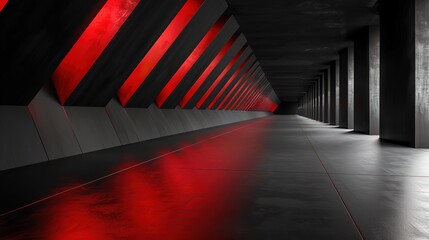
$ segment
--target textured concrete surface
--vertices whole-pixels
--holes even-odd
[[[0,214],[0,237],[5,238],[91,237],[91,239],[172,239],[398,239],[429,239],[429,207],[427,202],[429,183],[429,151],[382,142],[375,136],[359,134],[295,115],[291,116],[273,116],[248,122],[191,132],[87,154],[79,158],[72,158],[8,171],[0,172],[0,181],[5,182],[15,181],[14,185],[1,185],[1,192],[6,195]],[[18,207],[34,202],[25,208]]]
[[[415,102],[415,145],[417,147],[429,148],[429,24],[427,20],[429,17],[429,5],[428,1],[420,0],[416,0],[415,26],[416,36],[415,34],[416,50],[416,57]]]

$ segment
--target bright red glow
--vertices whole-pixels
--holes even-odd
[[[209,75],[218,64],[231,47],[237,38],[235,34],[225,45],[200,76],[193,85],[188,91],[187,93],[180,102],[180,107],[184,108],[192,98],[197,91]]]
[[[225,102],[230,98],[233,93],[236,93],[235,90],[236,89],[240,86],[242,86],[247,78],[247,76],[251,75],[252,73],[248,74],[250,73],[249,72],[252,68],[256,62],[254,62],[246,71],[240,79],[236,82],[234,86],[229,92],[227,95],[222,101],[219,105],[217,109],[218,110],[222,109],[222,107],[224,107]],[[235,94],[234,95],[235,97]]]
[[[153,151],[163,153],[176,151],[154,161],[133,167],[145,160],[126,154],[117,157],[124,157],[123,162],[115,170],[126,170],[85,186],[55,197],[41,203],[36,207],[19,214],[26,214],[22,222],[15,223],[20,229],[19,234],[6,239],[23,239],[33,237],[39,239],[87,239],[91,240],[108,239],[132,239],[187,240],[202,239],[206,240],[237,239],[237,234],[247,230],[240,222],[246,220],[245,215],[252,210],[252,206],[255,201],[254,189],[259,187],[259,174],[251,173],[258,169],[266,146],[259,140],[265,136],[265,125],[270,123],[270,119],[261,119],[241,129],[229,128],[204,136],[205,141],[178,151],[158,145]],[[0,222],[1,227],[6,222]]]
[[[171,94],[176,88],[182,80],[184,76],[188,73],[191,68],[200,57],[207,48],[210,45],[224,25],[225,21],[225,18],[220,18],[222,19],[218,20],[208,32],[189,56],[165,86],[159,94],[156,99],[156,103],[158,107],[161,107]]]
[[[218,77],[215,80],[211,85],[209,88],[197,103],[197,108],[201,108],[201,107],[207,99],[212,93],[219,83],[230,70],[232,67],[237,61],[243,53],[245,49],[244,46],[233,58],[228,64]]]
[[[253,107],[253,110],[260,111],[264,111],[273,112],[277,109],[278,105],[279,104],[273,101],[268,97],[266,96],[262,96],[258,103]]]
[[[239,67],[235,72],[229,79],[222,88],[216,96],[211,102],[208,107],[209,109],[213,109],[213,107],[214,105],[224,92],[229,86],[231,83],[237,76],[242,69],[247,63],[251,57],[250,55]]]
[[[8,2],[8,0],[0,0],[0,13],[2,11],[5,6]]]
[[[61,104],[64,104],[93,65],[113,38],[140,1],[141,0],[108,0],[85,30],[54,72],[52,78]]]
[[[177,38],[201,6],[203,0],[187,0],[185,4],[174,18],[151,48],[130,75],[118,91],[118,97],[122,105],[125,106],[141,85],[146,79],[150,73]]]

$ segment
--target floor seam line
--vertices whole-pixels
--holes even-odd
[[[325,171],[334,189],[342,204],[349,216],[351,220],[361,239],[365,239],[364,235],[358,225],[350,210],[347,206],[344,199],[343,198],[340,193],[331,176],[320,157],[311,141],[308,136],[307,134],[301,126],[300,128],[307,139],[312,149]]]

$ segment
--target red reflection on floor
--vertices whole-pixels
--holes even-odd
[[[182,80],[184,76],[188,73],[191,68],[200,57],[207,48],[212,42],[218,34],[226,22],[226,18],[219,19],[207,33],[197,46],[173,76],[158,95],[156,101],[157,106],[161,108],[170,95],[176,88]]]
[[[189,101],[190,101],[197,91],[201,86],[209,75],[218,64],[223,58],[237,38],[239,36],[235,35],[225,44],[225,45],[218,54],[200,76],[182,99],[180,102],[180,107],[185,108]]]
[[[222,71],[219,75],[213,82],[204,94],[196,104],[197,108],[201,108],[201,107],[212,93],[217,86],[224,77],[230,70],[232,67],[242,55],[245,49],[245,47],[243,47],[233,58],[228,64]]]
[[[7,4],[8,0],[0,0],[0,13],[2,11],[6,4]]]
[[[51,199],[34,210],[24,226],[32,230],[22,230],[20,234],[29,238],[50,239],[175,239],[179,240],[200,239],[240,239],[242,213],[250,210],[252,206],[251,192],[257,175],[249,171],[257,167],[264,150],[260,140],[263,135],[263,127],[267,120],[262,119],[257,122],[258,126],[249,126],[227,134],[213,138],[206,138],[206,141],[167,155],[159,159],[127,170],[102,180]],[[142,161],[125,155],[127,160],[116,169],[126,169]],[[170,150],[161,148],[153,150],[161,153]],[[227,133],[226,129],[219,133]]]
[[[89,25],[82,34],[54,72],[52,78],[61,104],[64,104],[83,78],[93,65],[113,38],[140,1],[141,0],[108,0]]]
[[[193,17],[195,15],[202,4],[203,0],[188,0],[174,18],[155,43],[140,62],[118,91],[118,97],[122,105],[125,106],[141,85],[146,79],[150,73],[164,55]]]

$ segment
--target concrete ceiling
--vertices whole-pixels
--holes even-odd
[[[378,15],[376,10],[377,0],[228,0],[231,12],[236,16],[241,28],[275,91],[279,98],[283,101],[297,101],[307,90],[308,86],[320,76],[330,63],[338,58],[338,52],[342,49],[351,45],[350,36],[362,27],[378,22]]]

